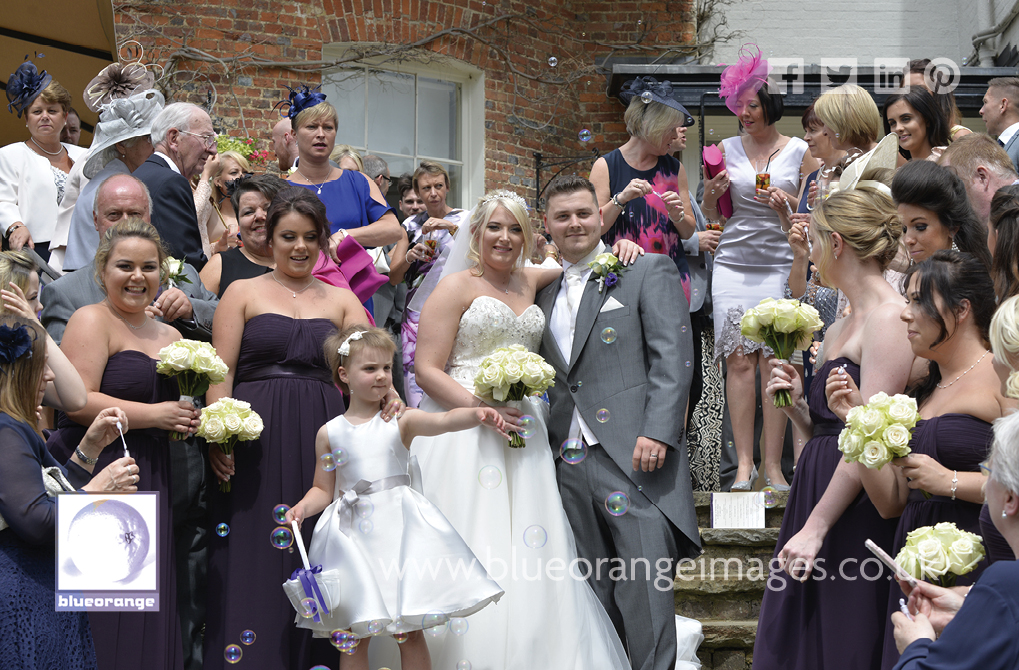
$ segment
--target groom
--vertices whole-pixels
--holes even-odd
[[[667,256],[653,253],[642,257],[599,290],[598,278],[587,264],[607,250],[600,239],[601,219],[593,185],[579,176],[559,176],[546,189],[545,227],[563,256],[564,275],[540,292],[536,301],[547,318],[540,353],[556,370],[556,384],[549,389],[551,415],[548,426],[564,508],[573,528],[580,557],[591,563],[590,583],[625,642],[633,669],[666,670],[675,667],[677,647],[672,579],[678,560],[699,555],[699,541],[684,434],[685,408],[693,371],[688,306],[674,262]],[[586,446],[587,457],[574,465],[560,458],[560,445],[569,438],[580,438]]]

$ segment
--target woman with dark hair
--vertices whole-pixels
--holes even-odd
[[[908,160],[927,159],[935,149],[943,150],[951,142],[949,133],[950,123],[926,88],[911,88],[907,94],[891,95],[886,99],[883,116],[885,132],[898,134],[900,151]]]
[[[964,185],[954,172],[931,161],[911,161],[896,172],[890,188],[904,227],[903,241],[914,264],[931,257],[938,250],[957,250],[971,254],[989,269],[991,265],[991,259],[987,249],[986,232],[970,205]]]
[[[267,668],[301,668],[313,665],[308,646],[310,634],[293,627],[294,612],[280,586],[301,564],[300,555],[271,548],[268,536],[277,525],[272,514],[275,504],[297,502],[311,486],[318,465],[314,449],[316,432],[326,421],[344,412],[343,400],[323,356],[323,342],[333,331],[368,322],[363,308],[351,291],[327,284],[313,276],[313,268],[330,237],[325,205],[309,190],[292,186],[279,192],[269,209],[264,229],[276,268],[255,278],[234,281],[224,293],[213,324],[213,344],[230,370],[223,382],[210,388],[206,397],[210,404],[226,396],[249,402],[265,423],[260,439],[239,446],[234,455],[226,456],[215,443],[209,446],[210,465],[218,481],[230,485],[230,490],[209,489],[209,524],[229,526],[229,536],[213,536],[209,546],[208,597],[204,668],[224,668],[224,648],[246,629],[255,630],[262,653],[252,660]],[[382,411],[395,414],[396,409],[387,402]],[[324,654],[333,648],[324,642]],[[398,396],[392,391],[387,401]]]
[[[956,103],[955,97],[950,87],[940,86],[936,93],[930,89],[929,84],[934,82],[928,79],[936,76],[936,71],[928,58],[910,60],[906,69],[906,84],[910,87],[922,87],[927,89],[933,96],[944,117],[949,123],[949,137],[952,142],[964,136],[972,134],[973,131],[962,125],[963,116]]]
[[[702,210],[709,221],[721,221],[717,203],[723,192],[730,190],[734,214],[727,220],[715,254],[712,278],[712,295],[716,360],[726,360],[726,393],[739,465],[732,491],[750,491],[758,475],[754,460],[754,418],[756,402],[754,393],[756,370],[761,369],[762,397],[769,374],[767,361],[774,356],[770,348],[741,336],[740,321],[744,312],[766,298],[782,298],[793,259],[787,236],[790,227],[778,215],[787,205],[796,210],[803,177],[817,167],[804,140],[782,136],[775,125],[783,113],[781,96],[766,91],[768,62],[744,49],[738,63],[723,71],[721,92],[729,109],[736,115],[746,134],[725,139],[721,144],[727,168],[706,181]],[[780,465],[787,417],[770,402],[764,401],[760,454],[766,481],[780,490],[788,486]],[[770,187],[766,190],[756,190],[756,173],[766,171],[770,174]]]
[[[999,189],[992,198],[989,225],[987,233],[987,246],[992,256],[991,273],[994,283],[996,295],[999,303],[1010,297],[1019,295],[1019,185],[1013,185]]]

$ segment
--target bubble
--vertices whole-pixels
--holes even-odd
[[[327,472],[331,472],[335,470],[336,464],[332,454],[327,452],[320,457],[321,465],[322,469]]]
[[[363,498],[358,500],[354,507],[354,511],[359,518],[365,519],[369,518],[374,512],[374,504],[369,500]]]
[[[313,598],[305,598],[300,601],[300,606],[298,612],[301,617],[306,618],[312,618],[317,614],[318,606],[317,601]]]
[[[226,537],[230,531],[230,527],[225,523],[221,523],[216,526],[215,530],[216,534],[220,537]]]
[[[286,518],[286,514],[291,508],[285,504],[279,504],[274,507],[273,512],[273,517],[277,524],[283,525],[287,524]]]
[[[276,528],[271,532],[270,537],[271,544],[278,549],[288,549],[293,543],[293,534],[290,529],[281,526]]]
[[[968,57],[963,57],[962,61],[962,65],[965,66],[967,65],[968,61]]]
[[[709,129],[709,135],[714,135],[714,129],[712,128],[713,129]]]
[[[641,95],[641,99],[645,104],[649,103],[653,101],[653,97],[651,91],[644,91]]]
[[[355,647],[357,639],[351,632],[342,629],[338,629],[331,632],[330,637],[331,643],[337,648],[342,651],[351,647],[351,641],[353,641]]]
[[[605,327],[601,332],[600,336],[602,341],[606,344],[611,344],[615,342],[617,338],[617,334],[615,329],[611,327]]]
[[[779,504],[777,490],[771,486],[763,486],[760,492],[760,501],[763,506],[768,509],[775,508]]]
[[[578,136],[580,141],[585,142],[589,142],[592,138],[592,132],[588,129],[583,129],[579,132]]]
[[[489,490],[497,488],[501,484],[502,478],[502,473],[497,467],[489,465],[490,466],[484,466],[479,472],[479,482],[483,488],[489,489]]]
[[[586,32],[582,32],[581,35],[582,38],[586,38]]]
[[[596,416],[597,421],[601,423],[606,423],[610,418],[610,414],[609,410],[603,408],[597,411]]]
[[[385,627],[381,621],[374,620],[370,621],[367,627],[367,632],[372,635],[376,635],[382,632]]]
[[[530,439],[536,434],[538,429],[537,420],[532,415],[522,415],[518,420],[519,429],[518,434],[525,439]]]
[[[624,492],[617,491],[609,494],[605,500],[605,506],[608,512],[614,516],[621,516],[627,512],[630,503],[629,499]]]
[[[312,670],[331,670],[325,665],[316,665],[309,669]]]
[[[642,21],[643,20],[639,19],[637,21],[637,26],[641,26],[642,25]]]
[[[472,666],[469,660],[460,660],[456,666],[456,670],[471,670]]]
[[[349,459],[349,455],[343,448],[338,448],[333,450],[331,454],[336,465],[338,467],[345,465]]]
[[[532,525],[525,529],[523,536],[525,545],[530,548],[541,548],[547,543],[547,532],[541,525]]]
[[[250,645],[254,643],[256,639],[256,634],[251,630],[246,630],[241,633],[240,638],[241,642],[246,645]]]
[[[402,644],[407,641],[408,637],[408,633],[394,633],[393,636],[394,640],[399,644]]]
[[[578,464],[586,458],[587,454],[587,447],[580,438],[572,438],[563,442],[561,446],[560,453],[564,461],[570,464]]]
[[[685,326],[681,326],[681,332],[687,332],[688,328],[688,327],[684,325]]]
[[[469,625],[467,619],[459,617],[450,618],[449,626],[450,632],[455,635],[462,636],[468,631]]]
[[[443,612],[437,611],[426,613],[422,619],[422,629],[425,634],[432,637],[437,637],[443,634],[446,630],[448,626],[448,618]]]
[[[556,67],[558,63],[558,59],[553,56],[548,58],[548,63],[550,67]]]
[[[685,365],[686,367],[690,367],[692,366],[692,362],[688,360],[689,361],[685,361]]]
[[[733,441],[728,441],[726,446],[730,449],[734,448],[734,444]]]
[[[372,521],[368,519],[364,519],[359,523],[358,528],[363,534],[367,534],[371,533],[374,528],[374,525]]]
[[[243,653],[242,649],[239,645],[231,644],[226,647],[224,651],[224,657],[227,662],[231,664],[236,664],[241,660]]]
[[[578,381],[576,385],[579,387],[582,387],[583,383],[582,381]]]

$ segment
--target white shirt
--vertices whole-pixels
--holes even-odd
[[[1019,130],[1019,123],[1015,123],[1010,126],[1003,131],[998,137],[998,139],[1003,145],[1007,145],[1012,138]]]
[[[182,174],[179,168],[175,162],[168,156],[159,151],[155,151],[153,155],[163,158],[171,169],[178,174]]]
[[[584,289],[591,276],[592,270],[588,265],[597,255],[605,252],[607,246],[600,240],[598,246],[583,259],[575,264],[564,259],[563,264],[564,277],[550,316],[550,330],[565,360],[569,363],[571,357],[576,320]],[[597,444],[598,440],[580,415],[579,411],[575,406],[572,417],[569,436],[582,436],[587,444]],[[567,295],[571,288],[566,276],[574,265],[582,269],[580,276],[582,280],[572,287],[574,292],[572,310],[568,306]]]

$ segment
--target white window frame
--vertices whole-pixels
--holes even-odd
[[[348,64],[336,69],[380,69],[402,74],[414,75],[454,82],[460,86],[460,120],[457,139],[460,145],[462,166],[460,190],[462,202],[448,204],[470,210],[485,191],[485,75],[483,70],[453,58],[429,52],[427,63],[413,61],[393,62],[381,57]],[[369,43],[360,42],[356,43],[332,43],[323,45],[322,60],[339,59],[349,54],[349,49],[367,47]],[[448,164],[450,159],[434,157],[429,159]]]

